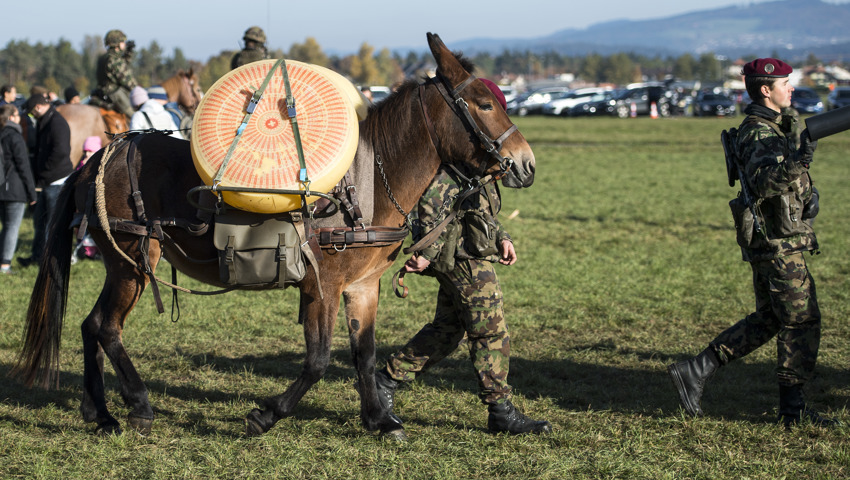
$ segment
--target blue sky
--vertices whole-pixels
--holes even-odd
[[[437,32],[451,49],[453,41],[483,37],[534,38],[568,28],[582,29],[597,23],[621,19],[635,20],[666,17],[687,12],[762,3],[767,0],[738,1],[734,0],[610,0],[602,2],[559,0],[527,0],[476,2],[460,0],[360,0],[304,0],[297,2],[286,0],[148,0],[132,3],[126,2],[83,0],[39,0],[36,8],[19,8],[4,21],[0,34],[0,46],[11,40],[52,43],[63,37],[79,49],[86,34],[102,38],[108,29],[119,28],[139,45],[146,46],[154,39],[170,54],[178,46],[189,59],[204,61],[223,50],[239,49],[242,34],[250,25],[258,25],[267,32],[269,47],[287,50],[294,43],[313,37],[326,52],[354,53],[364,41],[376,48],[425,49],[425,32]],[[42,12],[44,16],[36,21],[33,12]],[[844,3],[849,0],[830,0],[830,3]]]

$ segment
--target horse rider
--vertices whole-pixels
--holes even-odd
[[[243,65],[268,58],[268,52],[265,45],[266,39],[266,35],[260,27],[256,26],[252,26],[246,30],[243,37],[244,45],[243,49],[234,55],[231,62],[231,70]]]
[[[96,74],[97,82],[97,90],[101,97],[106,97],[113,105],[114,110],[124,114],[129,121],[134,112],[130,99],[130,93],[138,84],[134,76],[130,62],[135,44],[131,41],[127,41],[126,35],[120,30],[115,29],[108,31],[104,38],[104,43],[108,51],[98,58]]]
[[[439,284],[434,319],[419,331],[402,349],[390,356],[385,367],[377,371],[375,377],[379,400],[397,422],[402,423],[392,411],[394,390],[403,383],[411,381],[455,350],[465,335],[470,356],[478,381],[480,401],[488,406],[488,428],[490,432],[515,434],[552,432],[549,421],[531,419],[520,412],[511,402],[512,388],[507,381],[510,357],[510,338],[503,311],[503,296],[492,262],[510,265],[516,262],[517,256],[511,239],[496,217],[502,204],[497,183],[482,179],[484,185],[477,189],[467,190],[465,186],[477,183],[470,179],[470,172],[461,172],[443,164],[419,201],[413,235],[418,250],[406,262],[402,270],[435,277]],[[503,109],[506,105],[503,93],[496,85],[485,79],[480,79],[491,90]],[[455,220],[438,234],[438,226],[453,208],[458,209]],[[473,231],[480,231],[480,235],[468,235]],[[436,236],[435,240],[421,240]]]

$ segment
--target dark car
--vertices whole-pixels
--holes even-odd
[[[620,91],[608,91],[595,94],[585,102],[572,106],[568,112],[568,116],[584,116],[609,115],[614,112],[615,104],[614,99]]]
[[[850,105],[850,87],[837,87],[831,92],[829,94],[827,98],[827,110],[832,110]]]
[[[547,87],[531,91],[519,96],[508,102],[506,110],[509,115],[517,115],[522,116],[542,113],[543,107],[552,100],[563,97],[570,94],[570,89],[567,87]]]
[[[804,87],[795,87],[795,89],[792,93],[792,107],[796,109],[799,113],[817,114],[822,112],[824,108],[823,102],[815,90]]]
[[[705,92],[700,92],[697,96],[694,102],[694,116],[733,116],[737,114],[736,102],[729,96],[723,93]]]
[[[625,118],[629,117],[633,108],[637,115],[647,115],[651,113],[652,109],[652,103],[656,105],[658,115],[664,117],[670,116],[670,93],[664,85],[648,84],[634,84],[629,86],[624,90],[615,98],[612,113],[621,118]]]

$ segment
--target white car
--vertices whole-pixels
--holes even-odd
[[[576,90],[566,97],[552,100],[543,106],[543,113],[547,115],[568,115],[570,108],[587,101],[594,95],[603,93],[608,89],[600,88],[585,88]]]

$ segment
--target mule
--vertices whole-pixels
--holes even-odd
[[[111,139],[109,134],[127,131],[129,123],[125,117],[119,113],[107,111],[93,105],[77,104],[65,104],[57,107],[57,111],[68,122],[71,133],[71,158],[75,168],[83,156],[83,143],[88,136],[97,136],[101,138],[101,144],[106,145]],[[162,83],[169,97],[169,102],[176,102],[184,113],[181,122],[175,122],[182,128],[187,128],[191,126],[191,117],[202,96],[197,74],[190,69],[188,72],[180,70],[173,76]]]
[[[535,160],[531,148],[484,83],[471,76],[472,66],[461,56],[452,54],[436,34],[426,35],[438,68],[436,77],[421,82],[407,81],[381,103],[372,107],[360,126],[360,138],[356,156],[375,163],[375,192],[370,201],[374,204],[373,225],[402,226],[443,161],[468,171],[505,173],[504,185],[523,188],[533,183]],[[283,393],[266,399],[246,416],[246,435],[264,434],[282,418],[292,414],[299,400],[324,374],[330,362],[331,341],[342,296],[359,393],[361,422],[366,429],[404,438],[404,428],[380,405],[375,384],[375,330],[380,278],[401,251],[401,240],[386,246],[342,250],[326,249],[323,258],[300,281],[299,321],[303,326],[307,351],[302,371]],[[82,324],[84,366],[81,411],[85,422],[95,422],[100,433],[121,433],[121,426],[109,411],[104,393],[103,364],[104,356],[112,363],[119,381],[122,397],[130,409],[129,425],[143,433],[150,431],[154,415],[146,388],[121,341],[125,321],[151,279],[142,266],[147,255],[152,270],[163,255],[178,270],[205,283],[222,287],[217,264],[194,262],[190,259],[217,258],[211,230],[197,237],[180,228],[163,226],[163,238],[113,231],[116,249],[101,229],[88,228],[102,252],[107,277],[96,304]],[[84,211],[88,191],[104,159],[102,150],[66,182],[52,226],[52,233],[33,291],[26,319],[25,341],[14,371],[29,387],[35,383],[48,387],[58,383],[58,359],[64,308],[67,296],[72,245],[71,225],[76,211]],[[127,168],[135,174],[148,221],[159,218],[193,219],[198,210],[187,202],[186,192],[202,183],[193,165],[188,142],[157,134],[145,134],[137,144],[136,154],[129,158],[112,158],[105,164],[102,184],[108,216],[133,220],[135,213]]]

